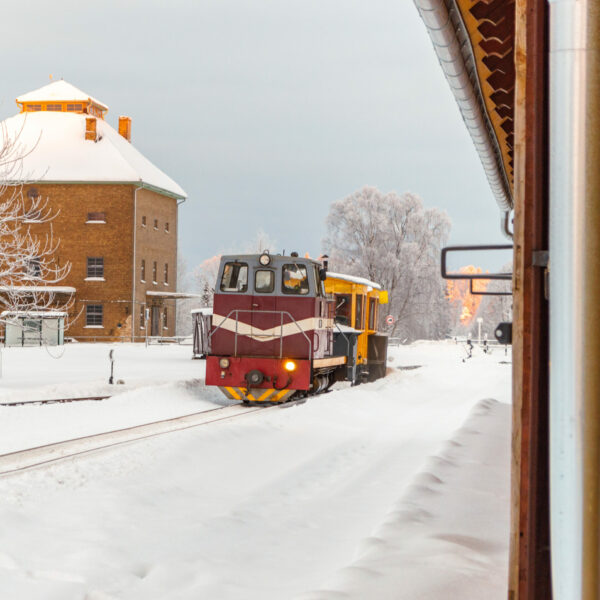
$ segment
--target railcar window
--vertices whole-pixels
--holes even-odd
[[[336,297],[335,320],[339,323],[344,325],[351,326],[351,313],[352,303],[350,294],[337,294]]]
[[[255,281],[254,286],[255,292],[262,293],[272,293],[274,289],[274,272],[270,270],[257,270],[255,273]]]
[[[230,262],[225,264],[221,281],[220,288],[221,291],[230,292],[247,292],[248,272],[248,265],[245,263],[240,263]]]
[[[364,321],[364,309],[363,296],[357,293],[356,300],[356,304],[355,323],[354,328],[358,330],[362,330]]]
[[[369,327],[368,325],[369,330],[376,330],[376,322],[377,302],[377,298],[370,298],[369,301]]]
[[[291,264],[283,264],[283,274],[282,291],[286,294],[292,294],[305,295],[309,293],[308,273],[305,265]]]

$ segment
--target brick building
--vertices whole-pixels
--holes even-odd
[[[142,155],[131,143],[131,118],[119,117],[118,132],[104,120],[108,107],[61,79],[16,99],[22,112],[2,123],[9,137],[19,135],[19,143],[26,151],[23,160],[24,193],[28,198],[44,197],[55,216],[51,223],[29,223],[33,234],[43,235],[52,227],[54,237],[61,240],[55,256],[57,264],[71,263],[70,272],[59,285],[74,288],[74,303],[69,315],[66,336],[82,340],[107,340],[142,341],[146,335],[175,336],[175,299],[177,264],[177,211],[186,194],[177,184]]]

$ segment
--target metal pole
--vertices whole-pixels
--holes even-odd
[[[579,600],[582,596],[583,526],[583,449],[582,422],[584,394],[583,375],[585,332],[584,292],[586,282],[585,261],[586,143],[586,122],[587,92],[586,69],[588,59],[586,29],[586,14],[591,6],[588,0],[549,0],[550,10],[550,363],[550,430],[552,577],[555,600]]]

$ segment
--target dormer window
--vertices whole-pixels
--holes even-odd
[[[46,104],[46,110],[49,111],[62,111],[62,104],[56,104],[52,103],[54,104]]]

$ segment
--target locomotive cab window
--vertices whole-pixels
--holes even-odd
[[[248,285],[248,265],[245,263],[227,262],[224,267],[220,285],[220,290],[226,292],[246,292]]]
[[[290,294],[305,295],[309,293],[308,275],[306,266],[301,264],[285,264],[283,267],[282,292],[286,294]]]
[[[274,272],[270,270],[264,270],[256,270],[255,273],[254,290],[258,293],[272,293],[274,289]]]
[[[350,294],[336,294],[335,299],[336,304],[335,309],[335,321],[343,325],[350,326],[351,324],[351,320],[352,298]]]

